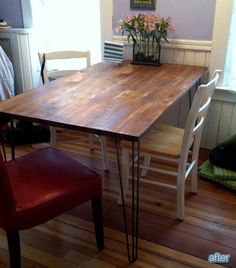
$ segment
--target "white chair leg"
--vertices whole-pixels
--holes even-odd
[[[198,136],[197,138],[194,145],[192,153],[192,161],[195,161],[195,163],[192,169],[191,174],[191,192],[193,193],[197,193],[198,183],[198,159],[199,155],[200,139]]]
[[[177,178],[178,182],[177,183],[177,218],[181,220],[184,220],[185,214],[185,182],[181,179]]]
[[[150,164],[150,159],[152,158],[148,155],[145,155],[144,158],[144,162],[143,166],[144,166],[142,169],[141,173],[141,177],[147,176],[146,175],[148,171],[148,168]]]
[[[57,142],[56,137],[56,128],[51,126],[50,127],[50,146],[52,147],[56,147]]]
[[[106,137],[104,136],[100,136],[101,147],[102,153],[103,166],[104,170],[108,170],[109,169],[108,167],[108,163],[107,150],[107,146]]]
[[[123,191],[124,199],[125,201],[126,194],[128,189],[129,177],[129,151],[124,149],[122,149],[122,179]],[[123,204],[122,199],[121,190],[120,193],[117,203],[119,204],[117,205],[121,205]]]

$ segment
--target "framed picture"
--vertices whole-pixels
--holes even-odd
[[[151,10],[155,10],[156,8],[156,0],[130,0],[130,8],[133,9],[138,9]]]

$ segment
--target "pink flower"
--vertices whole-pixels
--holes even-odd
[[[172,22],[172,18],[173,17],[169,16],[167,17],[168,29],[170,32],[174,32],[175,31],[175,27],[173,23]]]
[[[174,32],[175,31],[175,27],[171,22],[168,27],[168,29],[170,32]]]
[[[120,20],[118,23],[118,29],[122,31],[122,33],[127,32],[128,34],[128,41],[132,40],[135,44],[141,40],[143,41],[146,39],[150,40],[150,37],[158,43],[163,39],[168,42],[167,38],[168,32],[172,32],[175,30],[175,26],[171,23],[172,18],[170,16],[166,18],[162,17],[158,14],[151,13],[147,14],[140,13],[138,14],[126,14],[124,19]]]
[[[128,13],[126,13],[125,16],[125,20],[127,21],[132,19],[132,14]]]
[[[118,22],[118,31],[121,31],[122,29],[123,19],[120,19]]]
[[[146,31],[151,32],[155,30],[156,26],[157,22],[158,24],[159,19],[156,15],[152,14],[148,15],[147,14],[144,18],[144,27]]]

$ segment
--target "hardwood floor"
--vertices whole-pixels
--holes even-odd
[[[217,252],[225,254],[231,254],[230,262],[224,267],[236,267],[236,193],[200,178],[198,195],[194,195],[189,192],[189,187],[187,183],[186,196],[186,219],[182,222],[175,219],[175,191],[141,184],[140,195],[140,233],[138,261],[130,265],[127,260],[122,211],[121,207],[117,206],[116,202],[119,192],[116,159],[113,141],[108,139],[109,172],[103,172],[99,142],[97,148],[89,152],[86,141],[82,146],[73,133],[68,132],[60,135],[63,142],[59,144],[59,148],[77,159],[82,163],[92,168],[103,176],[103,208],[105,231],[105,249],[99,252],[96,248],[91,212],[89,202],[33,229],[21,231],[22,259],[22,267],[40,267],[60,268],[87,267],[164,267],[223,267],[220,265],[208,263],[208,255]],[[0,268],[9,267],[8,253],[6,239],[4,232],[0,230]],[[33,150],[46,146],[45,144],[16,146],[16,156],[28,153]],[[201,151],[200,161],[206,160],[209,152]],[[65,141],[68,137],[77,139],[72,142]],[[129,190],[128,197],[128,209],[131,202]],[[148,176],[156,177],[151,172]],[[8,156],[11,152],[7,147]],[[128,219],[130,214],[128,210]]]

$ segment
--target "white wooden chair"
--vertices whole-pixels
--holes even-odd
[[[70,75],[82,69],[90,67],[91,63],[90,62],[90,51],[53,51],[55,52],[38,53],[39,60],[41,68],[41,77],[44,84],[51,81],[64,76]],[[94,142],[94,136],[100,140],[101,146],[103,165],[104,170],[108,170],[107,149],[106,141],[106,137],[97,135],[89,134],[89,145],[90,149],[93,149]],[[57,147],[57,137],[56,133],[59,129],[55,127],[50,127],[51,137],[50,143],[52,147]]]
[[[211,81],[204,85],[199,86],[192,103],[192,106],[189,113],[186,124],[185,129],[175,127],[168,125],[159,125],[151,131],[145,139],[140,144],[140,156],[144,157],[144,164],[139,166],[142,170],[140,181],[177,190],[177,218],[183,221],[185,212],[185,182],[191,171],[191,190],[193,193],[197,193],[197,184],[198,158],[201,136],[204,123],[211,100],[213,94],[221,71],[217,70],[214,75]],[[121,143],[122,149],[122,173],[124,189],[124,198],[128,189],[129,173],[129,169],[131,165],[130,159],[131,151],[131,143],[126,141]],[[147,170],[150,170],[177,177],[173,184],[168,184],[155,180],[141,177],[146,176]],[[150,160],[154,160],[157,159],[169,163],[168,168],[172,167],[177,164],[176,170],[161,169],[150,166]],[[122,204],[121,193],[117,204]]]

